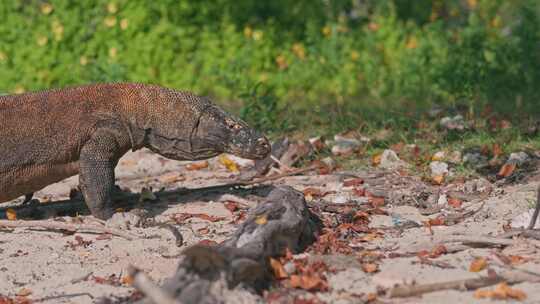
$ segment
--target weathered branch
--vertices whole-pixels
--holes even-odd
[[[386,291],[386,295],[391,298],[418,296],[427,293],[450,289],[461,290],[472,290],[496,284],[500,282],[505,281],[511,284],[515,284],[526,281],[535,282],[540,281],[539,277],[519,271],[507,271],[492,277],[485,277],[469,279],[449,281],[445,282],[427,284],[413,285],[403,285],[392,288]]]
[[[19,220],[11,221],[13,220],[0,220],[0,227],[11,228],[40,228],[48,230],[64,230],[66,231],[84,233],[82,232],[99,233],[107,233],[116,236],[121,237],[128,240],[132,240],[138,237],[136,236],[117,229],[110,228],[103,226],[94,225],[90,224],[72,224],[54,221],[36,220],[31,221]]]
[[[537,200],[536,204],[535,209],[531,218],[530,222],[528,226],[528,229],[531,230],[534,228],[540,212],[540,185],[538,186],[537,195]]]

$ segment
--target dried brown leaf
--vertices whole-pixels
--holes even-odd
[[[497,175],[500,177],[505,178],[509,176],[514,172],[516,168],[516,164],[510,164],[506,163],[508,164],[504,164],[500,169]]]
[[[367,273],[373,273],[378,271],[378,265],[374,263],[363,263],[361,266],[363,271]]]
[[[209,165],[208,161],[200,161],[202,162],[197,162],[191,163],[186,166],[186,169],[191,171],[196,170],[200,170],[208,167]]]
[[[284,268],[283,264],[278,260],[273,258],[270,258],[270,265],[273,271],[274,275],[276,279],[283,279],[288,278],[288,275]]]
[[[479,272],[486,268],[487,266],[487,261],[485,258],[481,257],[480,258],[476,258],[476,259],[472,261],[469,267],[469,271],[472,272]]]

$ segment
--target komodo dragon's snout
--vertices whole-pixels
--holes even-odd
[[[268,139],[259,132],[248,126],[245,122],[230,115],[216,106],[213,105],[205,109],[200,118],[192,141],[193,146],[197,149],[206,149],[210,148],[220,152],[224,152],[236,155],[240,157],[251,159],[261,159],[267,156],[270,152],[270,145]]]
[[[180,160],[196,160],[205,159],[216,156],[222,153],[229,153],[247,159],[263,159],[269,154],[271,149],[268,139],[259,132],[249,126],[243,121],[233,116],[207,100],[204,100],[205,104],[200,109],[194,110],[190,118],[185,120],[184,113],[179,111],[178,118],[175,113],[170,113],[166,120],[177,121],[178,125],[172,128],[164,128],[158,125],[147,128],[147,134],[145,135],[144,146],[159,154],[171,159]],[[185,135],[176,135],[181,131]]]

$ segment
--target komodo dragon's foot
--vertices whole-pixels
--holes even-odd
[[[23,202],[22,201],[21,205],[29,205],[31,203],[33,196],[34,192],[26,194],[25,195]]]

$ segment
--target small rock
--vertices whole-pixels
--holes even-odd
[[[457,115],[453,117],[445,117],[440,120],[440,126],[448,130],[453,130],[462,131],[466,129],[465,121],[464,120],[463,116],[459,115]]]
[[[448,156],[447,161],[453,164],[460,164],[462,161],[462,153],[459,151],[454,151]]]
[[[333,203],[338,204],[344,204],[350,201],[349,197],[344,195],[338,195],[340,196],[336,196],[333,200]]]
[[[527,228],[532,217],[534,210],[535,209],[531,209],[518,215],[511,220],[510,226],[513,228]],[[535,224],[535,227],[532,228],[537,228],[540,223],[540,217]]]
[[[443,176],[447,175],[449,171],[448,168],[448,164],[444,162],[438,161],[432,161],[430,164],[431,176],[434,177],[439,176]]]
[[[446,206],[448,203],[448,199],[446,194],[441,194],[438,199],[437,202],[438,205],[441,206]]]
[[[321,160],[322,164],[323,163],[332,171],[337,167],[337,163],[336,162],[333,158],[329,157],[326,157]]]
[[[409,227],[417,226],[416,224],[421,226],[422,222],[428,218],[422,215],[421,215],[418,209],[414,207],[410,206],[398,206],[391,209],[390,215],[392,219],[393,225],[409,225]],[[413,223],[417,223],[412,226],[410,225]]]
[[[463,157],[463,162],[477,169],[482,168],[483,168],[489,165],[487,157],[486,157],[480,153],[474,152],[468,152],[470,153],[466,153]]]
[[[445,159],[446,155],[447,154],[443,151],[439,151],[437,152],[432,156],[432,160],[435,161],[443,161]]]
[[[520,166],[527,162],[529,159],[530,158],[528,154],[524,152],[518,152],[514,153],[511,153],[506,163],[509,164],[515,164],[519,166]]]
[[[406,229],[416,227],[422,227],[421,223],[405,218],[398,214],[392,213],[391,216],[393,226],[396,228]]]
[[[387,149],[382,153],[380,162],[379,167],[387,169],[393,169],[408,165],[403,161],[401,160],[393,150]]]
[[[331,150],[333,154],[337,156],[344,155],[349,155],[355,152],[359,149],[361,144],[359,140],[344,137],[339,135],[335,135],[333,145]]]

